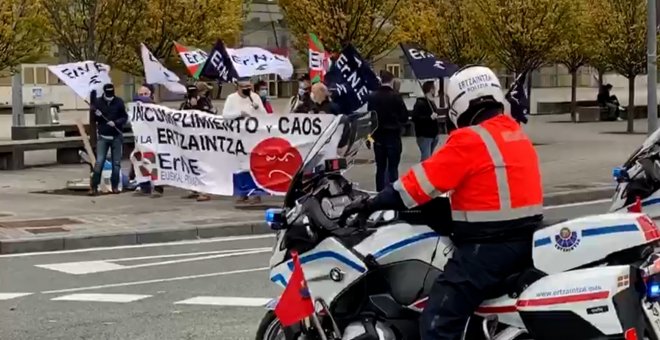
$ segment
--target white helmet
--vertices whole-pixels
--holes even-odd
[[[452,75],[449,80],[447,87],[447,101],[449,105],[449,117],[456,127],[460,127],[458,123],[459,120],[466,112],[477,113],[473,110],[475,105],[481,107],[485,104],[489,104],[498,103],[503,106],[505,100],[499,80],[493,71],[488,67],[472,65],[464,67]]]

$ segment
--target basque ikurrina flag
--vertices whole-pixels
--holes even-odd
[[[330,54],[326,52],[323,45],[317,35],[313,33],[309,33],[308,41],[309,45],[308,55],[309,57],[309,73],[312,84],[323,81],[326,73],[330,67]]]

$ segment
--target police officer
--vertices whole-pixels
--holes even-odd
[[[538,157],[530,140],[515,121],[504,112],[504,98],[499,80],[491,69],[480,66],[469,66],[460,70],[450,78],[447,90],[448,101],[450,105],[449,117],[457,127],[450,135],[445,145],[428,159],[412,167],[406,174],[373,198],[351,203],[343,213],[344,218],[357,212],[363,215],[379,210],[412,208],[426,203],[441,194],[450,192],[453,224],[452,239],[456,247],[452,256],[432,288],[429,299],[420,321],[421,338],[425,340],[453,340],[460,339],[468,319],[491,291],[507,277],[531,265],[532,234],[542,220],[542,186]]]

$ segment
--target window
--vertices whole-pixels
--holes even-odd
[[[394,75],[394,77],[399,78],[400,78],[401,74],[401,69],[400,64],[387,64],[386,66],[386,70]]]
[[[32,67],[23,67],[22,73],[23,75],[23,84],[28,85],[34,85],[35,83],[35,79],[34,68]]]

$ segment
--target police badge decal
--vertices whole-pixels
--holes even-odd
[[[580,238],[578,236],[577,232],[573,231],[565,227],[560,230],[559,234],[555,235],[555,248],[561,251],[566,252],[572,251],[574,249],[578,246],[580,242]]]

